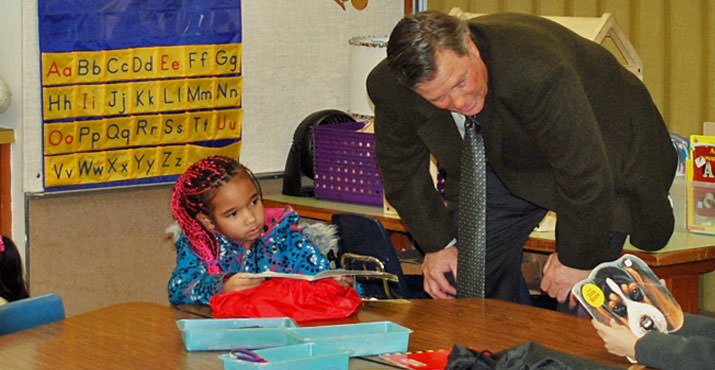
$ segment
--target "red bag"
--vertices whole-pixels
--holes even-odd
[[[214,295],[209,301],[213,318],[229,318],[290,317],[298,322],[314,320],[344,318],[349,316],[356,312],[362,301],[358,294],[352,287],[340,285],[336,280],[329,278],[322,279],[312,282],[298,279],[272,278],[257,287],[240,291]]]

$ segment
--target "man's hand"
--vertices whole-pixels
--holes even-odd
[[[422,266],[424,281],[424,289],[432,298],[454,298],[457,293],[456,288],[452,286],[444,275],[446,273],[452,273],[456,282],[458,252],[456,247],[449,247],[436,252],[426,253]]]
[[[565,266],[559,261],[557,253],[553,253],[548,258],[543,270],[543,275],[540,287],[542,291],[546,292],[549,296],[558,300],[558,302],[564,303],[569,297],[572,287],[577,283],[585,279],[591,271],[578,269]],[[573,308],[576,302],[573,296],[569,303],[570,307]]]

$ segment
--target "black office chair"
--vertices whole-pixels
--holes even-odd
[[[392,273],[398,277],[398,283],[382,280],[357,278],[367,297],[382,299],[401,298],[407,299],[422,298],[430,298],[423,288],[423,280],[421,275],[404,275],[397,255],[386,231],[379,221],[369,216],[346,213],[333,214],[331,222],[338,227],[339,245],[338,259],[343,269],[356,269],[377,270]]]
[[[299,124],[294,133],[293,140],[286,162],[284,171],[282,193],[286,195],[314,197],[314,189],[312,184],[305,186],[302,185],[303,176],[313,181],[315,175],[314,170],[314,151],[313,132],[314,126],[325,124],[351,122],[355,122],[355,119],[347,113],[336,109],[324,109],[310,114]]]

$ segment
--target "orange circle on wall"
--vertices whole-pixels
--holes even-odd
[[[368,3],[368,0],[351,0],[351,4],[358,10],[360,10],[365,9]]]

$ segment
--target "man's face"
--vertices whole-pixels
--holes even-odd
[[[435,54],[436,71],[431,79],[418,85],[415,90],[418,94],[438,108],[460,113],[469,116],[477,114],[483,109],[487,90],[487,69],[476,46],[468,35],[466,42],[468,54],[460,56],[450,50],[444,49],[438,49]]]

